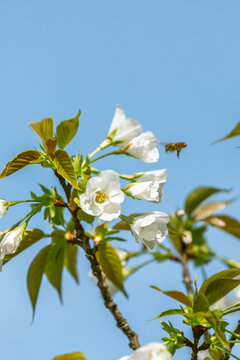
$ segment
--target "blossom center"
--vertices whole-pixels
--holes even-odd
[[[101,190],[97,191],[96,194],[95,201],[100,204],[104,203],[104,202],[108,201],[109,198],[107,193],[105,191]]]

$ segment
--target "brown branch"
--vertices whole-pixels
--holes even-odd
[[[240,334],[240,320],[239,320],[237,325],[233,332],[236,334]],[[231,357],[230,356],[229,354],[225,354],[227,355],[223,355],[225,356],[220,359],[222,360],[227,360]],[[232,334],[229,340],[230,341],[234,341],[238,338],[236,336]],[[235,344],[236,343],[230,343],[230,348],[232,349]]]
[[[93,275],[97,278],[97,285],[103,297],[106,308],[108,308],[114,317],[117,323],[118,328],[128,337],[129,341],[129,346],[134,350],[140,347],[137,334],[131,329],[126,319],[122,315],[119,310],[117,306],[114,302],[105,281],[105,276],[96,258],[97,247],[91,248],[89,241],[89,238],[85,235],[84,230],[79,220],[77,215],[78,207],[75,207],[71,200],[71,186],[67,185],[63,177],[55,171],[56,176],[57,176],[62,187],[67,197],[68,201],[68,208],[72,216],[73,221],[75,226],[76,234],[77,239],[76,239],[75,243],[82,247],[85,252],[86,256],[89,261],[91,265]]]
[[[198,356],[199,355],[197,355],[200,350],[201,347],[198,347],[199,340],[203,334],[206,330],[207,329],[203,327],[199,325],[199,326],[192,327],[192,329],[194,341],[192,348],[191,360],[197,360]]]
[[[182,255],[181,264],[182,262],[183,272],[183,281],[185,284],[187,290],[190,295],[193,296],[194,292],[192,286],[192,284],[188,268],[187,263],[188,260],[187,253],[184,251]]]

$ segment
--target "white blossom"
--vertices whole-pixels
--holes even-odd
[[[139,243],[141,239],[144,244],[149,250],[153,250],[156,243],[161,243],[165,238],[168,232],[167,228],[167,224],[169,221],[169,215],[163,212],[154,211],[152,212],[147,212],[139,216],[133,218],[133,222],[130,226],[132,233],[135,238],[136,242]]]
[[[149,172],[143,173],[143,175],[139,178],[139,182],[134,183],[127,185],[125,189],[126,189],[127,193],[136,198],[141,200],[145,200],[159,203],[163,195],[162,186],[166,181],[167,174],[166,173],[166,169],[162,169],[164,170],[160,170]]]
[[[2,266],[2,265],[5,255],[15,253],[22,239],[22,228],[17,228],[13,230],[6,233],[2,240],[0,244],[0,270]]]
[[[116,218],[120,215],[121,211],[121,204],[124,200],[124,194],[120,188],[120,183],[118,174],[112,170],[106,170],[101,172],[99,176],[94,177],[88,180],[86,187],[86,192],[80,195],[80,203],[82,210],[88,214],[95,216],[98,216],[101,220],[110,221]]]
[[[6,214],[8,208],[6,200],[0,199],[0,218],[5,214]]]
[[[131,355],[122,357],[122,358],[118,360],[171,360],[172,358],[170,352],[166,349],[164,345],[160,343],[150,343],[141,347],[134,351]]]
[[[115,133],[113,137],[113,141],[119,141],[122,142],[117,145],[121,146],[125,145],[135,137],[141,134],[142,132],[142,128],[140,124],[135,120],[131,118],[127,118],[125,115],[124,111],[120,105],[117,105],[113,119],[109,130],[108,133],[109,136],[112,136],[113,131],[115,131]]]
[[[158,148],[159,144],[157,138],[152,132],[148,131],[142,133],[138,136],[133,138],[129,143],[129,146],[126,151],[129,155],[139,159],[147,163],[157,162],[159,158],[159,153]]]

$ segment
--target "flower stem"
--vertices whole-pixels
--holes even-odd
[[[111,140],[107,138],[107,139],[104,140],[90,155],[89,153],[89,158],[92,158],[95,154],[104,149],[108,147],[112,144]]]
[[[121,149],[117,149],[119,150],[116,150],[112,152],[102,155],[90,161],[92,162],[89,163],[94,163],[96,161],[111,155],[120,155],[124,153]]]

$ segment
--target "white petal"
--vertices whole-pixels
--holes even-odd
[[[80,195],[80,204],[83,211],[90,215],[97,216],[99,216],[102,212],[103,208],[100,203],[96,205],[92,200],[90,203],[89,198],[90,197],[87,197],[86,193]]]
[[[119,360],[167,360],[171,360],[172,358],[170,352],[166,349],[164,345],[160,343],[150,343],[141,347],[136,350],[130,355]]]
[[[116,128],[117,130],[113,140],[118,141],[123,141],[118,145],[121,146],[127,144],[130,140],[139,135],[142,133],[142,129],[140,124],[135,120],[130,118],[126,118],[126,117],[123,110],[121,106],[117,105],[113,120],[109,130],[108,135],[110,135]]]
[[[102,181],[102,188],[109,194],[113,191],[119,190],[120,188],[120,184],[119,175],[113,170],[105,170],[101,172],[99,176],[101,177]]]
[[[115,203],[122,203],[124,200],[124,195],[123,191],[119,190],[120,191],[111,194],[109,198],[109,201]]]
[[[121,213],[121,205],[117,203],[108,203],[105,207],[104,205],[103,213],[98,217],[102,220],[107,221],[112,221],[114,219],[118,218]]]
[[[149,163],[158,161],[159,155],[158,148],[159,144],[157,139],[155,135],[151,132],[149,131],[143,133],[136,137],[131,140],[130,144],[131,144],[127,151],[128,154],[145,162]]]
[[[117,105],[116,108],[112,122],[109,129],[108,134],[109,134],[114,130],[119,127],[124,120],[126,116],[125,115],[123,108],[119,105]]]
[[[139,181],[160,181],[158,182],[162,183],[166,182],[167,176],[167,174],[166,169],[160,169],[162,170],[148,171],[150,172],[139,173],[138,175],[142,174],[142,175],[139,179]]]

